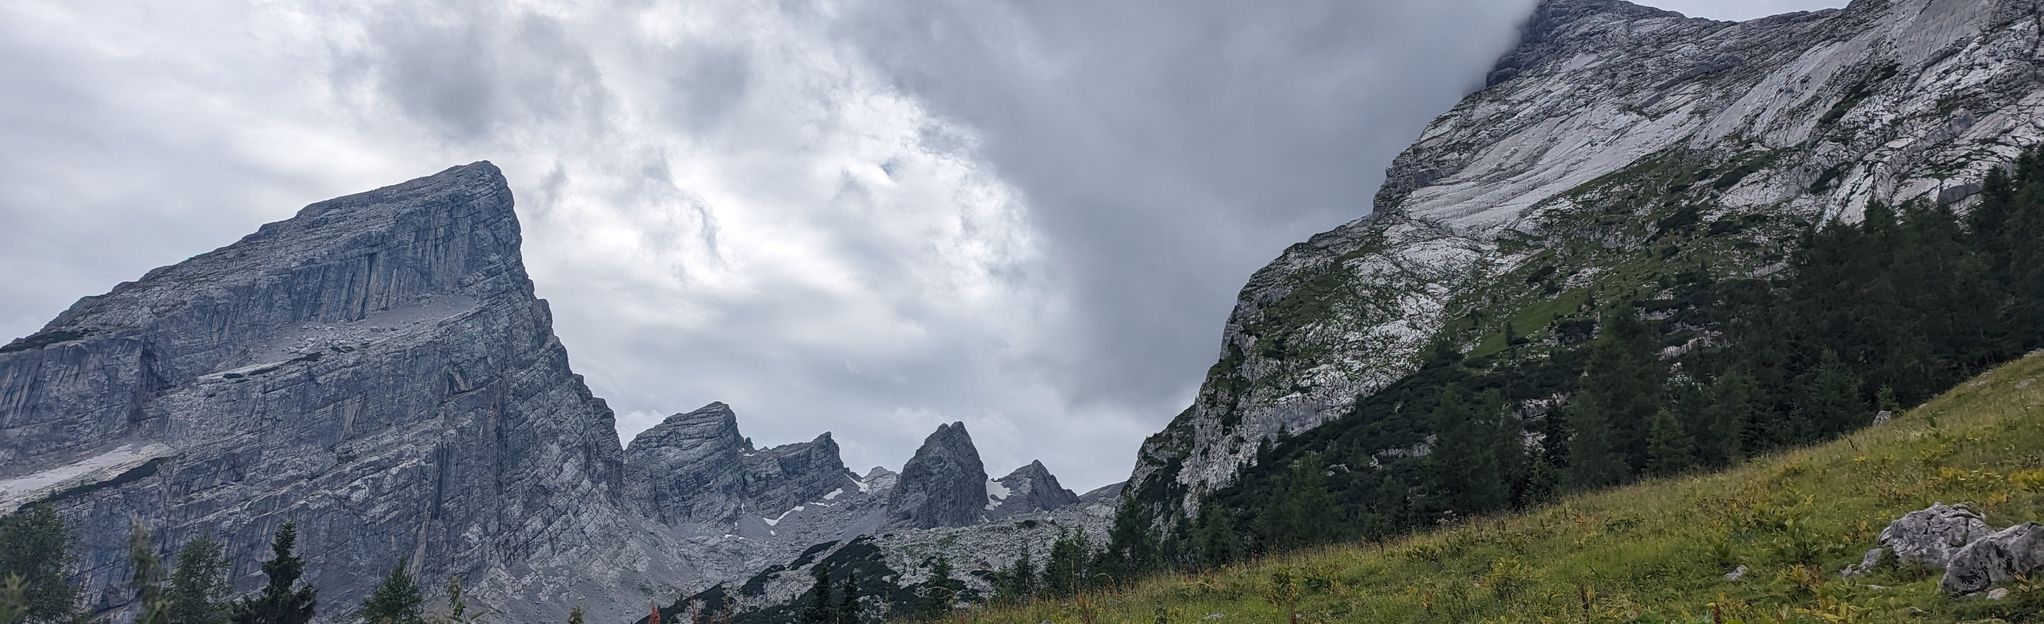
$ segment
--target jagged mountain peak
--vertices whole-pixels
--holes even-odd
[[[0,349],[0,395],[18,398],[0,403],[0,462],[9,483],[50,483],[27,492],[0,486],[0,505],[39,501],[51,503],[78,532],[81,581],[90,595],[117,596],[126,576],[128,520],[133,517],[167,538],[214,535],[236,561],[258,560],[278,525],[297,520],[310,583],[337,604],[357,604],[392,562],[410,561],[424,578],[475,578],[474,595],[504,605],[513,619],[558,619],[571,595],[622,588],[634,595],[664,594],[686,575],[684,557],[644,526],[622,484],[623,465],[613,415],[574,374],[522,264],[520,228],[507,182],[497,167],[483,161],[376,190],[312,204],[241,239],[78,302],[37,334]],[[261,581],[245,566],[236,587],[250,590]],[[92,604],[99,610],[123,609],[121,597]]]
[[[996,518],[1035,511],[1054,509],[1079,502],[1079,496],[1061,485],[1058,480],[1040,460],[1036,460],[1016,469],[1004,477],[990,481],[988,487],[988,502],[985,509],[989,518]]]
[[[963,422],[943,424],[928,437],[905,466],[889,500],[889,523],[922,528],[971,524],[984,519],[988,479],[982,461]]]

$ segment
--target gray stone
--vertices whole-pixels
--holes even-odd
[[[1080,496],[1062,487],[1055,476],[1039,461],[1034,461],[995,481],[986,508],[986,516],[991,519],[1003,518],[1023,513],[1048,510],[1080,503]]]
[[[2006,599],[2011,594],[2010,590],[2003,588],[1997,588],[1988,592],[1985,596],[1988,600],[2000,601]]]
[[[407,562],[431,585],[459,575],[471,586],[472,604],[495,605],[510,620],[559,620],[572,604],[585,604],[597,620],[625,618],[648,598],[670,595],[694,576],[691,564],[641,518],[626,488],[613,414],[575,375],[520,259],[520,230],[506,181],[490,163],[476,163],[390,187],[319,203],[228,245],[79,301],[38,332],[0,349],[0,483],[0,504],[49,503],[78,531],[78,569],[90,610],[112,614],[129,603],[127,537],[130,517],[146,524],[163,552],[208,535],[225,542],[237,590],[256,589],[272,532],[285,522],[298,522],[307,582],[319,588],[324,618],[340,619],[394,563]]]
[[[1928,508],[1906,514],[1892,523],[1880,533],[1879,542],[1903,564],[1941,570],[1955,552],[1992,532],[1981,514],[1965,505],[1950,506],[1939,503]]]
[[[1749,572],[1749,568],[1744,565],[1740,565],[1722,577],[1729,582],[1736,582],[1742,580],[1745,575]]]
[[[1848,577],[1854,577],[1863,576],[1872,572],[1878,567],[1887,551],[1885,548],[1875,548],[1866,552],[1859,563],[1848,566],[1841,572],[1841,576]]]
[[[1288,248],[1244,285],[1216,345],[1218,360],[1185,411],[1141,446],[1129,481],[1134,489],[1183,493],[1163,509],[1192,517],[1202,496],[1232,484],[1262,444],[1317,428],[1416,370],[1456,317],[1505,318],[1519,310],[1470,307],[1456,298],[1474,292],[1512,292],[1497,276],[1523,275],[1529,258],[1551,258],[1552,232],[1569,230],[1594,211],[1619,209],[1590,182],[1622,178],[1657,155],[1709,160],[1710,177],[1682,190],[1654,187],[1707,207],[1703,220],[1766,218],[1806,222],[1857,221],[1868,202],[1953,201],[1991,168],[2006,165],[2044,134],[2031,120],[2044,117],[2034,59],[2038,43],[2033,0],[1855,2],[1844,9],[1738,23],[1689,18],[1613,0],[1546,0],[1527,21],[1523,39],[1499,61],[1486,86],[1437,119],[1392,164],[1368,214]],[[1611,258],[1557,266],[1552,286],[1571,289],[1653,250],[1650,231],[1611,231],[1594,234]],[[1737,235],[1770,249],[1795,246],[1793,234],[1747,230]],[[1781,267],[1757,261],[1727,270],[1767,276]],[[1282,304],[1297,295],[1316,302],[1308,316]]]
[[[1950,595],[1966,595],[1986,590],[1995,585],[2044,570],[2044,528],[2033,522],[2011,527],[1980,539],[1966,546],[1951,556],[1940,586],[1943,592]]]
[[[964,426],[961,422],[943,425],[930,435],[905,466],[888,504],[890,524],[901,526],[927,528],[973,524],[985,519],[988,504],[989,482],[980,458]]]

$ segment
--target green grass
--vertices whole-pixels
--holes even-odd
[[[1989,373],[1902,417],[1824,445],[1764,457],[1727,472],[1654,481],[1569,499],[1525,513],[1469,520],[1445,529],[1384,544],[1343,545],[1197,574],[1166,577],[1077,599],[960,611],[952,621],[992,624],[1286,622],[1294,611],[1302,622],[1869,622],[2044,621],[2044,586],[2018,586],[2008,601],[1939,596],[1936,571],[1884,569],[1867,578],[1843,579],[1837,572],[1874,546],[1875,535],[1893,518],[1936,502],[1975,504],[1997,527],[2044,518],[2044,380],[2044,356],[2032,356]],[[1725,581],[1725,573],[1742,564],[1750,569],[1741,581]]]

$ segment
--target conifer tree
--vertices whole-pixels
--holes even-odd
[[[952,567],[948,557],[940,555],[932,565],[930,575],[923,586],[919,611],[924,618],[938,618],[951,611],[957,600],[957,583],[952,575]]]
[[[1630,466],[1643,465],[1645,457],[1645,424],[1662,405],[1665,370],[1657,358],[1658,340],[1653,330],[1644,323],[1629,306],[1603,314],[1603,329],[1592,343],[1582,387],[1584,393],[1594,393],[1613,450]]]
[[[833,585],[831,581],[828,567],[820,562],[811,567],[812,587],[808,593],[801,620],[805,624],[832,624],[836,618],[832,596]]]
[[[21,620],[29,624],[69,624],[78,616],[78,591],[69,584],[67,569],[72,562],[71,539],[62,519],[47,504],[34,504],[0,517],[0,582],[11,578],[20,580],[21,603],[18,607]]]
[[[1657,411],[1649,422],[1648,459],[1647,473],[1660,476],[1679,474],[1693,468],[1695,464],[1692,449],[1694,442],[1671,410],[1664,408]]]
[[[170,603],[169,624],[227,624],[232,616],[232,587],[227,577],[228,565],[220,542],[207,538],[200,538],[187,543],[178,553],[171,578],[168,599]]]
[[[832,624],[862,624],[861,589],[858,579],[857,571],[848,569],[839,593],[839,605],[835,614],[836,620]]]
[[[233,624],[306,624],[313,618],[317,602],[314,588],[297,586],[303,571],[303,562],[294,553],[297,531],[294,523],[286,522],[274,537],[272,545],[273,558],[262,565],[262,569],[268,580],[263,590],[258,594],[235,604]]]
[[[398,562],[391,570],[362,605],[359,615],[367,624],[424,624],[423,608],[424,600],[422,592],[404,562]]]
[[[1501,426],[1489,407],[1473,407],[1466,402],[1459,390],[1451,386],[1443,390],[1434,411],[1435,444],[1428,458],[1434,477],[1433,490],[1448,495],[1450,510],[1464,514],[1474,514],[1501,508],[1508,500],[1509,494],[1496,448]]]
[[[163,577],[161,564],[145,526],[138,520],[132,520],[130,542],[131,588],[134,592],[140,611],[135,624],[169,624],[170,605],[164,596],[162,585]]]
[[[1091,553],[1091,546],[1084,532],[1060,528],[1058,536],[1054,543],[1044,568],[1044,587],[1052,597],[1068,597],[1074,595],[1085,586],[1087,576],[1086,565]]]
[[[568,624],[585,624],[585,616],[582,607],[578,605],[572,608],[569,614],[568,620]]]
[[[1608,414],[1597,394],[1586,391],[1570,405],[1568,418],[1570,431],[1567,482],[1572,489],[1594,489],[1622,483],[1629,478],[1629,469],[1612,442],[1612,435]]]
[[[1017,559],[1012,562],[1005,574],[1008,586],[1006,591],[1008,599],[1015,602],[1021,602],[1036,594],[1037,574],[1030,550],[1026,543],[1022,552]]]
[[[1802,407],[1806,421],[1815,428],[1815,434],[1820,437],[1840,434],[1865,425],[1870,421],[1870,414],[1860,396],[1859,382],[1851,370],[1833,352],[1825,351],[1817,368],[1812,374],[1808,393]]]
[[[1560,493],[1562,486],[1562,476],[1560,470],[1555,467],[1544,452],[1530,453],[1528,475],[1518,503],[1524,508],[1552,501]]]
[[[1201,505],[1198,521],[1193,530],[1193,538],[1198,564],[1204,567],[1217,567],[1233,561],[1241,556],[1241,542],[1232,514],[1218,505]]]
[[[1138,577],[1152,569],[1157,561],[1157,547],[1153,536],[1146,520],[1149,516],[1135,496],[1128,496],[1123,498],[1108,536],[1108,543],[1100,555],[1100,571],[1117,581],[1128,581]]]
[[[1724,466],[1742,460],[1753,450],[1763,445],[1768,436],[1760,429],[1766,425],[1761,422],[1764,405],[1756,381],[1744,372],[1735,371],[1719,376],[1712,384],[1706,407],[1708,430],[1701,434],[1702,446],[1706,452],[1706,462],[1715,466]]]

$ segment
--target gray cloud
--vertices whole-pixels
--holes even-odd
[[[511,175],[526,233],[528,264],[578,368],[619,412],[622,435],[715,399],[735,405],[746,431],[762,443],[796,442],[833,429],[853,464],[898,466],[937,423],[966,420],[995,471],[1041,458],[1076,488],[1124,478],[1137,444],[1189,402],[1240,282],[1286,245],[1366,212],[1383,165],[1434,115],[1475,86],[1532,0],[1361,1],[1273,5],[1208,1],[836,3],[799,0],[589,3],[446,1],[288,4],[201,0],[171,5],[94,0],[28,0],[0,5],[0,176],[1,335],[26,335],[74,300],[242,235],[307,203],[487,158]]]

